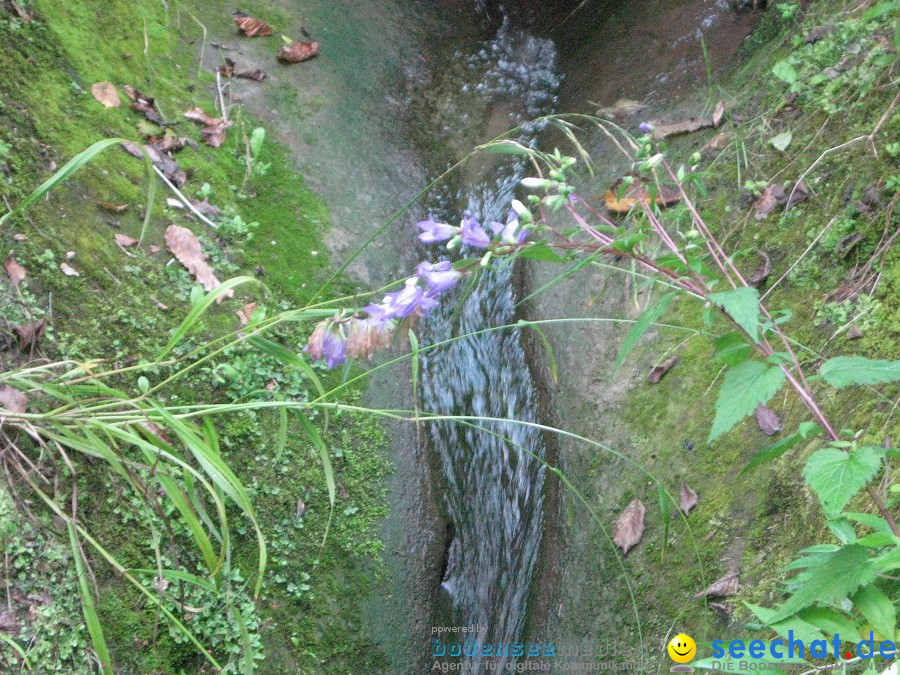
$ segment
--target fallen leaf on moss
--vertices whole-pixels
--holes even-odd
[[[245,37],[267,37],[272,35],[270,26],[266,23],[258,19],[251,17],[245,13],[240,11],[236,11],[232,13],[235,22]]]
[[[124,85],[123,90],[128,97],[132,102],[130,106],[132,110],[141,114],[148,120],[160,126],[167,126],[167,123],[163,119],[156,108],[154,98],[143,93],[129,85]]]
[[[727,574],[714,582],[706,589],[694,595],[695,600],[705,597],[728,597],[737,593],[739,586],[739,570],[733,567]]]
[[[760,251],[759,255],[763,258],[763,262],[755,269],[748,279],[748,285],[759,288],[766,282],[771,273],[771,260],[767,253]]]
[[[766,186],[760,196],[754,203],[754,209],[757,211],[755,217],[757,221],[761,221],[773,211],[777,205],[784,202],[785,196],[785,190],[784,185],[779,183]]]
[[[19,346],[23,351],[36,349],[40,340],[45,332],[46,324],[44,318],[37,321],[14,326],[13,329],[19,339]]]
[[[120,107],[121,103],[118,93],[114,85],[109,82],[97,82],[92,85],[91,92],[94,98],[106,108]]]
[[[205,113],[201,108],[197,107],[183,113],[184,117],[190,120],[203,124],[204,126],[201,130],[201,135],[208,146],[219,148],[225,140],[226,136],[226,130],[234,124],[230,121],[227,121],[221,118],[214,118]]]
[[[234,77],[252,80],[258,82],[264,81],[268,75],[263,69],[237,66],[233,60],[226,58],[225,63],[219,67],[218,72],[225,77]]]
[[[653,366],[649,372],[648,379],[651,383],[656,384],[660,382],[661,380],[674,365],[679,361],[680,357],[676,355],[670,358],[661,364]]]
[[[640,499],[635,498],[623,511],[617,520],[615,525],[613,538],[614,544],[622,549],[624,555],[640,542],[645,528],[644,522],[645,508]]]
[[[9,635],[18,635],[21,627],[15,615],[14,611],[10,610],[6,610],[0,613],[0,631]],[[16,7],[15,2],[12,6]]]
[[[129,204],[125,204],[117,205],[109,202],[101,201],[97,205],[105,210],[114,213],[121,213],[129,208]]]
[[[121,233],[117,233],[113,236],[115,241],[118,245],[126,248],[135,246],[138,244],[138,240],[134,238]]]
[[[804,181],[800,180],[794,185],[786,203],[785,210],[789,210],[798,204],[806,200],[809,195],[809,189]]]
[[[756,409],[756,416],[759,427],[767,436],[771,436],[781,431],[781,421],[777,414],[769,408],[761,404]]]
[[[726,147],[732,136],[727,132],[720,132],[714,136],[705,144],[701,150],[711,149],[712,150],[720,150]]]
[[[15,413],[21,413],[25,412],[28,398],[22,392],[7,385],[3,385],[0,389],[0,406]]]
[[[247,326],[253,313],[258,308],[259,304],[256,302],[252,302],[247,304],[236,312],[242,326]]]
[[[644,205],[649,203],[651,193],[655,193],[654,202],[661,207],[671,206],[681,200],[680,193],[674,189],[663,185],[657,192],[655,184],[651,189],[636,181],[626,188],[623,194],[621,188],[621,180],[603,195],[603,199],[605,206],[614,213],[626,213],[639,203]]]
[[[144,153],[142,149],[145,149],[153,164],[177,187],[182,187],[187,181],[187,175],[179,166],[175,160],[165,153],[161,152],[151,145],[140,146],[130,141],[125,141],[121,145],[128,153],[137,158],[144,159]]]
[[[80,273],[73,268],[67,263],[63,262],[59,266],[60,271],[67,277],[79,277]]]
[[[202,252],[199,238],[186,228],[173,224],[166,229],[165,236],[166,245],[176,258],[196,279],[208,293],[221,285],[212,269],[206,262],[206,257]],[[217,297],[217,303],[221,303],[224,299],[233,297],[234,291],[230,290]]]
[[[283,45],[279,50],[276,57],[281,61],[287,63],[298,63],[315,57],[319,52],[319,42],[296,42],[289,45]]]
[[[4,267],[14,287],[18,287],[21,282],[27,277],[27,270],[21,265],[10,255],[5,262]]]
[[[686,515],[698,504],[699,500],[697,493],[686,484],[682,482],[680,490],[680,501],[679,505],[682,512]]]

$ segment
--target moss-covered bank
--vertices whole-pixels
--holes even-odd
[[[40,348],[51,358],[102,359],[124,366],[157,352],[190,307],[191,277],[166,253],[162,233],[171,222],[186,226],[199,235],[217,276],[257,275],[265,286],[221,305],[191,340],[240,326],[236,310],[255,301],[274,311],[305,301],[331,271],[323,242],[329,227],[329,211],[293,167],[290,155],[269,134],[255,167],[248,167],[245,139],[259,123],[238,104],[230,109],[233,125],[222,148],[208,148],[182,113],[196,105],[214,114],[214,76],[199,67],[199,51],[212,49],[201,25],[201,3],[110,0],[98,3],[42,1],[17,4],[35,15],[31,22],[20,19],[7,2],[0,11],[0,193],[13,206],[57,168],[96,140],[116,136],[138,141],[165,131],[129,109],[121,87],[128,84],[154,97],[164,120],[179,123],[170,129],[199,143],[175,156],[189,178],[184,190],[188,197],[207,200],[222,210],[217,232],[186,216],[186,211],[167,205],[167,189],[160,184],[142,248],[123,250],[113,242],[116,233],[140,237],[149,183],[142,163],[113,147],[25,215],[16,217],[2,234],[5,251],[29,271],[21,286],[3,291],[4,329],[43,317],[49,324]],[[223,662],[251,649],[267,672],[376,672],[386,663],[362,621],[359,605],[383,570],[374,523],[385,514],[386,449],[383,431],[370,419],[346,414],[332,419],[326,438],[339,483],[339,500],[326,546],[320,549],[328,517],[328,498],[318,454],[291,419],[282,446],[278,416],[244,413],[227,418],[220,429],[223,454],[250,490],[269,545],[269,574],[259,601],[251,600],[256,551],[253,533],[238,521],[230,586],[246,625],[258,627],[259,639],[248,644],[215,598],[194,596],[182,617]],[[15,516],[4,499],[3,522],[6,582],[18,628],[12,634],[41,672],[88,672],[94,668],[66,551],[25,516]],[[205,668],[196,651],[99,560],[93,560],[101,615],[115,666],[123,672],[197,672]],[[154,542],[141,499],[88,464],[79,465],[80,514],[88,528],[129,568],[154,568]],[[271,358],[249,349],[225,353],[166,394],[171,402],[189,403],[240,398],[258,390],[291,397],[306,397],[311,383]],[[89,88],[100,80],[118,86],[123,106],[107,109],[94,100]],[[176,522],[163,559],[176,555],[190,568],[191,554],[178,550],[184,528]],[[294,351],[303,346],[306,326],[278,332],[276,339]],[[263,17],[275,26],[293,26],[291,17],[270,8]],[[4,644],[0,652],[11,670],[18,657]],[[66,261],[79,275],[66,277],[58,266]],[[100,204],[128,205],[119,213]],[[34,518],[46,520],[32,502]],[[352,288],[343,280],[336,291]]]
[[[787,574],[781,567],[808,544],[834,542],[815,499],[803,484],[800,468],[817,443],[802,444],[775,461],[746,474],[743,470],[755,452],[770,442],[752,418],[710,446],[706,444],[723,366],[705,334],[719,329],[704,322],[704,307],[684,297],[661,320],[688,330],[660,330],[640,344],[617,375],[612,375],[616,354],[627,329],[606,324],[548,330],[560,375],[553,397],[556,425],[608,445],[644,466],[676,496],[683,482],[699,493],[699,505],[689,515],[690,532],[678,519],[669,524],[666,556],[662,557],[664,530],[654,483],[624,462],[593,447],[560,439],[560,466],[611,529],[620,511],[636,496],[647,506],[647,528],[640,545],[626,556],[622,573],[606,537],[574,499],[564,493],[557,518],[560,541],[551,547],[533,596],[544,615],[533,618],[530,637],[565,644],[589,642],[636,648],[642,639],[659,673],[671,666],[663,650],[667,640],[682,630],[693,636],[706,657],[710,640],[768,636],[746,626],[756,620],[743,603],[772,606],[780,599]],[[771,257],[769,308],[790,310],[789,334],[808,348],[804,364],[813,370],[818,357],[850,353],[897,359],[898,276],[900,260],[896,247],[875,263],[881,277],[840,302],[827,294],[851,284],[882,238],[897,229],[898,113],[895,107],[897,66],[894,30],[897,9],[869,20],[862,18],[872,3],[802,3],[790,12],[771,6],[743,48],[741,63],[726,77],[705,87],[679,105],[694,115],[709,111],[717,100],[726,101],[726,124],[719,130],[692,134],[670,141],[666,150],[675,167],[700,151],[699,171],[709,191],[696,197],[701,214],[747,276],[761,263],[760,251]],[[634,317],[659,295],[628,270],[588,269],[529,304],[528,317]],[[844,428],[863,430],[866,439],[897,438],[896,387],[832,393],[819,389],[828,414]],[[787,212],[782,204],[766,217],[757,220],[754,202],[767,185],[785,183],[788,189],[828,149],[871,132],[888,112],[873,143],[861,142],[830,152],[805,177],[809,198]],[[581,187],[582,195],[601,194],[627,168],[600,137],[595,145],[602,177]],[[734,567],[740,570],[740,593],[715,600],[716,607],[693,596]],[[789,430],[806,417],[802,405],[789,394],[771,403]],[[657,385],[647,382],[648,368],[676,354],[681,360]],[[532,270],[532,287],[538,288],[560,270]],[[631,129],[660,111],[653,108],[621,123]],[[772,138],[790,131],[790,144],[782,151],[773,146]],[[667,216],[674,223],[685,216],[676,209]],[[819,39],[806,38],[823,25]],[[856,241],[849,253],[839,244]],[[645,92],[631,91],[628,97],[639,99]],[[859,508],[873,508],[860,497]]]

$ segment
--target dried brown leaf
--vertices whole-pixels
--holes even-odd
[[[199,107],[195,107],[185,112],[183,116],[188,119],[206,125],[213,125],[221,120],[218,118],[214,118],[209,115]]]
[[[777,205],[784,202],[785,196],[785,189],[783,184],[777,183],[766,186],[760,196],[753,205],[756,211],[755,217],[757,221],[761,221],[773,211]]]
[[[20,349],[30,351],[37,348],[38,344],[44,333],[47,324],[43,318],[38,321],[14,326],[13,329],[19,338]]]
[[[117,205],[112,203],[103,201],[96,202],[98,206],[107,211],[114,213],[121,213],[127,210],[130,205],[126,203],[126,204]]]
[[[121,145],[128,153],[137,158],[144,159],[144,154],[141,148],[145,149],[153,164],[177,187],[182,187],[187,181],[187,175],[180,167],[177,162],[168,155],[159,151],[152,145],[141,146],[129,141],[125,141]]]
[[[761,404],[756,409],[756,416],[759,427],[767,436],[771,436],[782,430],[781,421],[778,415],[768,407]]]
[[[739,584],[739,570],[733,567],[727,574],[714,582],[706,589],[694,595],[695,599],[706,597],[726,597],[734,595],[738,592]]]
[[[731,138],[731,134],[727,132],[720,132],[714,136],[705,144],[701,150],[705,150],[709,149],[714,150],[720,150],[726,147]]]
[[[267,77],[267,73],[261,69],[237,66],[233,60],[226,58],[225,63],[219,67],[218,72],[225,77],[234,77],[252,80],[258,82],[264,81]]]
[[[863,332],[856,324],[852,324],[847,331],[846,335],[847,339],[852,340],[858,339],[863,337]]]
[[[671,123],[661,123],[650,122],[653,127],[652,137],[656,140],[661,140],[671,136],[694,132],[703,129],[709,128],[714,126],[712,118],[689,118]]]
[[[11,610],[6,610],[0,613],[0,631],[10,635],[18,635],[20,629],[20,625],[16,618],[15,613]]]
[[[283,45],[277,53],[277,58],[281,61],[287,63],[298,63],[315,57],[319,52],[319,42],[297,42],[290,45]]]
[[[715,128],[719,127],[724,115],[725,107],[724,101],[719,100],[715,106],[712,118],[712,123]]]
[[[270,26],[261,20],[253,18],[243,12],[235,11],[233,17],[235,22],[245,37],[266,37],[271,36],[272,32]]]
[[[689,487],[686,483],[682,483],[680,490],[680,500],[679,505],[682,512],[686,515],[698,504],[699,500],[697,493]]]
[[[114,85],[109,82],[97,82],[91,86],[91,92],[94,98],[106,108],[119,107],[121,103],[118,93]]]
[[[640,499],[635,498],[623,511],[617,520],[615,525],[613,538],[615,545],[621,548],[625,554],[640,542],[645,528],[644,522],[645,508]]]
[[[637,204],[648,204],[650,200],[650,191],[656,192],[654,200],[658,206],[665,207],[675,204],[681,200],[680,191],[663,185],[657,190],[650,190],[640,182],[635,182],[626,188],[621,197],[621,181],[617,181],[612,188],[603,195],[604,204],[611,211],[615,213],[627,213]]]
[[[167,126],[166,122],[161,116],[156,108],[154,98],[143,93],[129,85],[124,85],[123,90],[128,97],[132,102],[130,108],[134,111],[142,115],[148,120],[160,126]]]
[[[7,385],[0,386],[0,406],[15,413],[22,413],[26,410],[28,398],[22,392]]]
[[[651,383],[656,384],[660,382],[661,380],[674,365],[679,361],[680,357],[676,355],[670,358],[663,363],[652,367],[649,372],[648,379]]]
[[[201,135],[206,143],[212,147],[220,147],[225,140],[226,134],[226,130],[234,124],[230,121],[226,121],[221,118],[213,118],[206,113],[201,108],[197,107],[184,113],[184,117],[193,121],[201,123],[205,126],[201,131]]]
[[[763,258],[763,262],[754,270],[748,279],[748,285],[759,288],[766,282],[771,273],[771,260],[767,253],[760,251],[759,254]]]
[[[125,248],[135,246],[139,243],[137,239],[121,233],[115,233],[114,238],[115,242],[120,246]]]
[[[206,257],[202,252],[199,240],[191,231],[186,228],[173,224],[168,227],[165,233],[165,241],[168,248],[176,258],[196,279],[208,293],[216,288],[221,284],[206,261]],[[230,290],[217,298],[217,303],[221,303],[224,299],[232,297],[234,292]]]
[[[253,302],[247,304],[236,312],[242,326],[246,326],[249,322],[252,315],[259,305],[257,302]]]
[[[804,181],[800,180],[796,184],[792,189],[785,207],[786,210],[789,210],[798,204],[806,200],[809,195],[809,190]]]
[[[27,270],[21,265],[10,255],[6,260],[4,266],[7,274],[14,287],[18,287],[21,282],[27,277]]]

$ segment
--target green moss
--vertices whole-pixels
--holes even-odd
[[[156,98],[162,116],[199,144],[175,156],[190,178],[184,192],[192,198],[200,189],[216,207],[233,209],[244,221],[260,223],[249,241],[221,236],[166,205],[166,188],[160,183],[143,249],[124,252],[112,240],[116,232],[140,236],[149,186],[143,163],[114,146],[4,231],[4,244],[29,271],[19,299],[4,297],[0,316],[15,325],[26,317],[53,316],[42,346],[53,356],[83,360],[101,357],[121,366],[156,353],[188,310],[192,278],[164,252],[151,254],[149,244],[164,248],[163,231],[173,221],[196,231],[218,276],[257,275],[265,285],[217,308],[192,338],[194,346],[203,335],[237,328],[236,308],[251,300],[276,308],[305,302],[331,272],[323,241],[330,223],[327,209],[294,168],[288,151],[269,134],[261,153],[268,170],[246,177],[244,136],[260,123],[238,108],[232,109],[233,126],[222,148],[208,148],[182,112],[198,105],[211,112],[216,89],[210,73],[197,71],[201,29],[190,16],[191,4],[148,1],[88,3],[38,0],[36,19],[27,25],[0,16],[0,148],[4,194],[12,204],[22,199],[57,166],[98,139],[117,136],[141,142],[142,116],[130,110],[121,86],[129,84]],[[256,607],[243,608],[261,621],[265,672],[347,671],[360,665],[373,673],[386,664],[361,621],[359,603],[381,571],[376,523],[385,513],[385,479],[388,469],[383,432],[375,419],[348,415],[332,420],[327,439],[343,490],[323,549],[329,504],[320,460],[296,420],[290,420],[286,441],[279,453],[277,415],[249,414],[221,419],[222,449],[251,492],[270,548],[270,573]],[[193,648],[171,633],[154,608],[99,560],[93,566],[102,590],[99,608],[115,663],[124,672],[198,672],[204,665]],[[80,513],[89,528],[127,567],[154,567],[151,532],[133,513],[141,498],[90,465],[82,467]],[[171,402],[228,400],[236,391],[217,377],[215,364],[167,392]],[[255,357],[238,355],[257,390],[273,379],[287,395],[306,396],[309,383]],[[224,661],[235,642],[215,608],[186,620]],[[233,574],[251,578],[256,566],[256,539],[236,512]],[[41,664],[81,673],[87,638],[80,623],[44,642],[70,638],[79,646],[75,657]],[[91,97],[90,85],[101,80],[115,83],[124,105],[107,110]],[[306,327],[294,325],[276,338],[299,350]],[[286,26],[289,16],[261,8],[259,17]],[[250,597],[246,581],[229,580],[239,597]],[[64,260],[81,273],[77,278],[63,276],[58,267]],[[129,205],[123,213],[110,213],[97,202]],[[228,25],[230,8],[222,4],[218,25]],[[188,569],[196,562],[183,550],[181,561]],[[183,524],[174,521],[176,539],[183,536]],[[124,381],[118,385],[134,391],[136,382]],[[297,516],[300,501],[307,511]]]

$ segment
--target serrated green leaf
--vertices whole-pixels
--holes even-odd
[[[760,311],[759,304],[759,293],[757,289],[750,287],[741,287],[726,291],[712,294],[708,297],[714,304],[720,307],[748,334],[754,343],[758,342],[759,315]]]
[[[889,597],[873,584],[869,584],[858,591],[852,598],[854,606],[877,631],[886,639],[893,639],[897,620],[895,607]]]
[[[751,347],[739,332],[734,331],[718,337],[713,340],[714,345],[716,349],[715,357],[729,366],[736,366],[748,359],[751,351]]]
[[[796,69],[787,61],[783,60],[776,63],[772,69],[772,73],[781,80],[789,84],[793,84],[799,79],[799,75]]]
[[[859,637],[859,630],[854,621],[850,618],[833,609],[821,607],[810,607],[798,613],[797,616],[808,623],[831,635],[840,635],[845,641],[856,642]]]
[[[838,514],[846,505],[878,472],[882,464],[882,456],[878,448],[871,446],[863,446],[850,453],[831,447],[821,449],[809,457],[803,471],[807,484],[818,496],[825,512],[830,518]]]
[[[773,611],[769,621],[774,623],[784,620],[815,603],[827,603],[843,599],[856,591],[861,585],[869,583],[875,578],[875,570],[866,548],[853,544],[842,547],[825,562],[816,568],[808,578],[788,600]]]
[[[792,632],[794,639],[802,640],[807,646],[814,640],[822,640],[824,636],[817,627],[796,616],[772,623],[771,618],[774,614],[774,610],[757,606],[744,602],[745,606],[749,608],[760,620],[771,628],[780,636],[787,639]]]
[[[753,413],[758,405],[767,403],[779,390],[784,380],[784,373],[780,368],[769,366],[758,361],[748,361],[729,370],[725,377],[716,402],[714,419],[708,442],[711,442],[731,429],[749,414]]]
[[[839,356],[825,361],[819,369],[819,373],[826,382],[839,389],[856,384],[871,385],[896,381],[900,380],[900,361],[876,360],[870,359],[860,356]]]
[[[793,137],[792,132],[788,130],[777,135],[770,140],[770,142],[778,151],[784,152],[790,144]]]
[[[651,325],[658,321],[660,317],[664,314],[669,304],[677,293],[675,292],[670,292],[660,298],[658,302],[651,306],[647,307],[637,320],[632,326],[621,347],[618,354],[613,373],[613,377],[617,373],[628,354]]]
[[[760,465],[776,458],[780,456],[801,442],[822,431],[818,424],[811,422],[803,422],[799,426],[797,431],[773,444],[767,446],[758,451],[747,465],[742,471],[742,474],[750,471]]]

